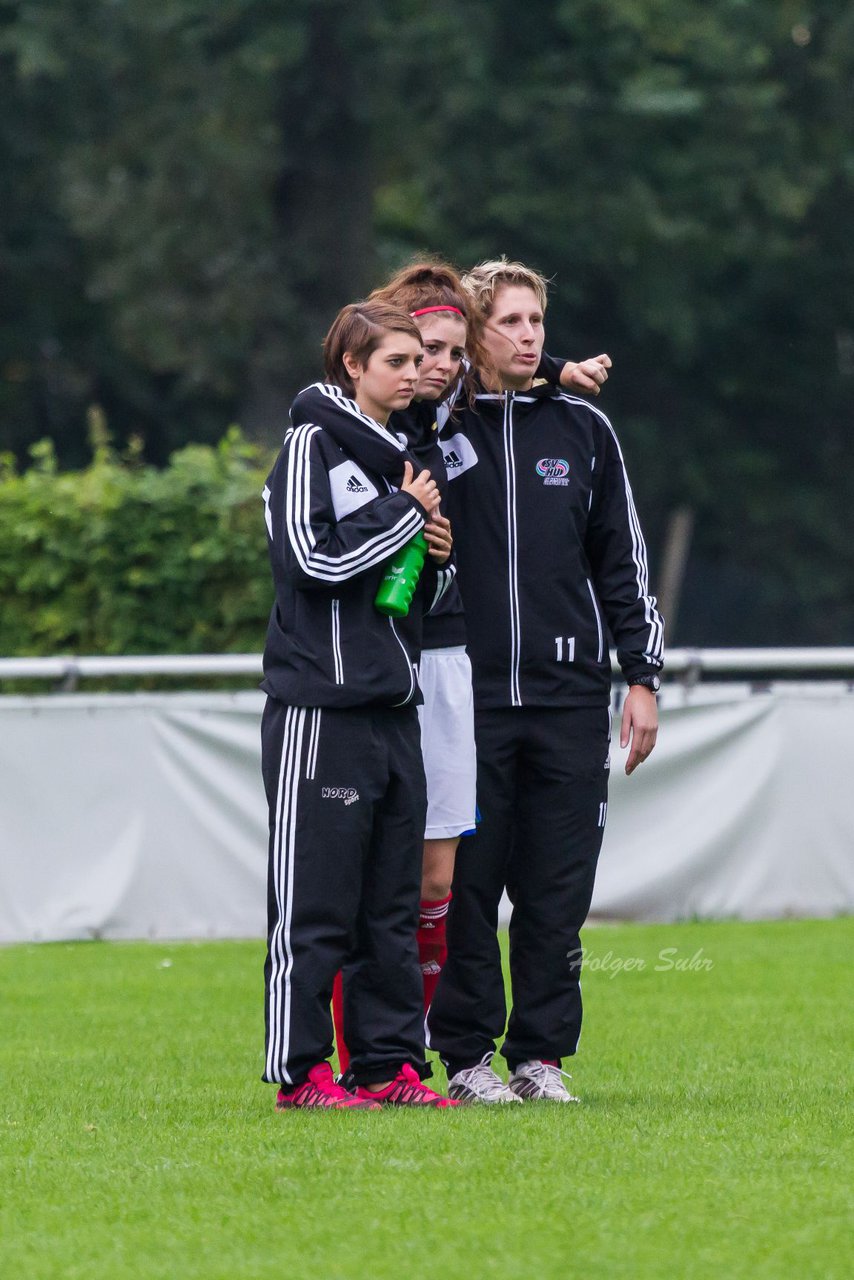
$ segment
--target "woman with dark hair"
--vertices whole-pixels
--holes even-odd
[[[264,651],[264,689],[268,696],[262,724],[262,768],[269,809],[268,948],[265,970],[266,1058],[263,1079],[279,1085],[277,1108],[376,1108],[381,1105],[453,1105],[425,1086],[422,987],[415,940],[425,802],[417,712],[420,693],[414,667],[419,630],[378,613],[373,601],[386,563],[429,522],[440,500],[437,484],[387,428],[390,413],[407,408],[417,385],[422,354],[420,331],[405,311],[371,300],[343,308],[323,344],[327,379],[311,420],[293,423],[264,491],[275,598]],[[343,966],[347,979],[347,1036],[351,1051],[352,1092],[335,1081],[329,1061],[333,1048],[330,1000],[334,977]],[[429,537],[435,562],[445,561],[451,547],[446,521],[433,521]]]
[[[465,651],[465,634],[461,603],[453,581],[440,601],[423,601],[423,639],[419,663],[419,680],[425,700],[419,709],[428,801],[423,851],[422,882],[417,937],[426,1013],[446,956],[445,931],[455,851],[461,835],[475,827],[475,762],[470,664]],[[441,262],[420,262],[400,271],[384,287],[371,293],[371,301],[407,310],[419,330],[424,348],[415,395],[409,405],[392,413],[388,428],[437,482],[441,494],[447,483],[444,459],[438,445],[437,415],[443,422],[461,385],[462,364],[472,340],[468,327],[466,299],[453,268]],[[344,995],[340,976],[335,985],[333,1008],[340,1069],[347,1072],[350,1049],[344,1031]],[[310,420],[327,397],[326,389],[316,384],[301,391],[292,408],[293,422]],[[335,408],[343,424],[349,408],[340,400]],[[421,595],[435,595],[434,585],[429,579]],[[430,540],[434,525],[425,528],[425,537]]]

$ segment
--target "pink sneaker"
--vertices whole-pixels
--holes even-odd
[[[364,1100],[351,1093],[335,1082],[330,1064],[324,1061],[311,1068],[305,1081],[298,1085],[289,1093],[279,1089],[276,1102],[276,1110],[315,1108],[331,1108],[335,1109],[354,1108],[369,1110],[380,1110],[380,1103],[370,1099]]]
[[[457,1102],[433,1091],[421,1081],[417,1073],[411,1065],[404,1064],[395,1079],[381,1091],[372,1091],[363,1086],[357,1087],[356,1098],[366,1101],[372,1100],[383,1106],[430,1106],[440,1108],[457,1107]]]

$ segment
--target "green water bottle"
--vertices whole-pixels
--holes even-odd
[[[419,531],[415,537],[397,552],[387,565],[375,597],[375,606],[381,614],[395,618],[403,617],[408,614],[428,549],[423,533]]]

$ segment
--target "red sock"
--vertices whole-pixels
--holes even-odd
[[[349,1066],[350,1056],[344,1037],[343,973],[339,971],[334,980],[332,1000],[332,1012],[339,1065],[339,1072],[343,1074]]]
[[[437,901],[421,901],[417,937],[418,948],[424,986],[424,1001],[425,1013],[429,1009],[441,971],[447,958],[446,923],[451,896],[450,892],[444,899]]]

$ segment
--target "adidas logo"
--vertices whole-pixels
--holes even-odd
[[[446,469],[451,470],[459,467],[462,465],[462,461],[458,454],[454,450],[450,450],[445,458]]]
[[[368,492],[367,486],[362,483],[356,475],[351,475],[346,484],[346,491],[350,493],[364,493]]]

